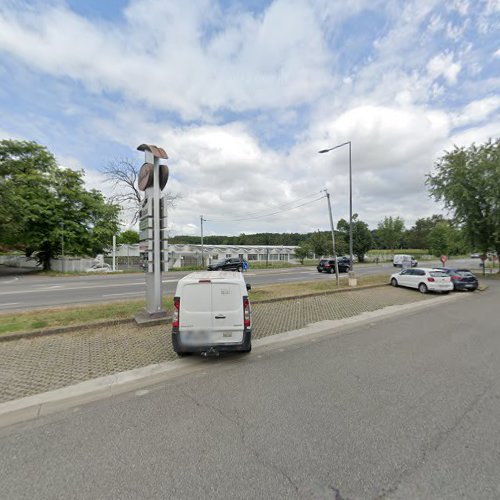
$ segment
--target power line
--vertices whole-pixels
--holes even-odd
[[[266,217],[298,208],[314,202],[325,197],[326,196],[321,196],[321,197],[306,203],[296,206],[282,210],[278,210],[275,212],[262,214],[263,211],[251,212],[240,218],[230,219],[222,218],[210,219],[204,219],[213,222],[223,222],[240,221],[257,219]],[[284,207],[293,203],[296,203],[302,200],[309,198],[318,194],[324,191],[323,189],[319,192],[315,192],[307,195],[296,200],[292,201],[270,208],[270,209]],[[255,215],[255,217],[252,216]]]
[[[268,217],[296,209],[313,203],[325,198],[325,194],[323,196],[296,206],[287,209],[281,210],[266,214],[254,217],[248,217],[232,219],[204,219],[212,222],[230,222],[241,221],[254,220]]]

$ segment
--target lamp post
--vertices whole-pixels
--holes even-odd
[[[349,147],[349,242],[350,264],[350,269],[352,272],[354,263],[353,256],[353,235],[352,212],[352,172],[351,149],[351,141],[348,141],[341,144],[335,146],[331,148],[321,150],[317,153],[327,153],[338,148],[348,145]]]

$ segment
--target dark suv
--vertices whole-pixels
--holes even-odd
[[[225,258],[209,265],[208,264],[207,270],[211,271],[220,270],[233,271],[237,271],[241,272],[244,268],[244,263],[245,261],[238,258]]]
[[[335,259],[321,259],[317,267],[318,272],[322,272],[333,273],[335,272]],[[350,272],[350,259],[346,257],[341,257],[337,259],[339,272]]]

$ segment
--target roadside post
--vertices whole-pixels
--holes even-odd
[[[136,323],[142,323],[166,317],[167,313],[162,306],[162,289],[161,274],[164,267],[168,270],[168,248],[163,248],[163,235],[166,231],[166,206],[165,201],[161,197],[161,192],[167,183],[169,174],[168,166],[160,163],[161,158],[167,160],[168,156],[164,149],[153,145],[141,144],[137,149],[145,153],[145,161],[139,172],[138,181],[138,188],[146,193],[140,211],[139,217],[140,251],[143,258],[143,268],[145,273],[146,289],[146,307],[135,314]]]
[[[483,272],[483,276],[485,276],[486,272],[485,271],[485,266],[487,258],[487,255],[485,254],[481,254],[480,256],[481,264]]]
[[[448,259],[448,256],[446,255],[442,255],[440,256],[440,260],[441,262],[443,267],[444,267]]]

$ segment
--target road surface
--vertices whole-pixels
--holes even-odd
[[[116,300],[135,299],[145,298],[145,282],[143,273],[126,274],[53,277],[41,276],[30,274],[0,276],[0,312],[76,304],[99,303]],[[249,270],[245,275],[246,281],[255,286],[263,284],[318,280],[331,280],[334,276],[324,273],[318,273],[314,267],[300,267],[276,270]],[[396,270],[390,263],[378,264],[356,265],[356,274],[363,275],[394,272]],[[168,295],[174,294],[177,281],[189,272],[176,271],[163,274],[163,292]],[[470,265],[471,261],[461,261],[461,265]],[[431,264],[438,265],[438,260]]]
[[[250,354],[206,360],[206,368],[132,393],[75,408],[31,422],[0,429],[0,492],[7,499],[182,498],[370,498],[468,498],[481,499],[500,498],[500,385],[499,282],[492,282],[487,292],[463,293],[438,307],[388,318],[340,334]]]

